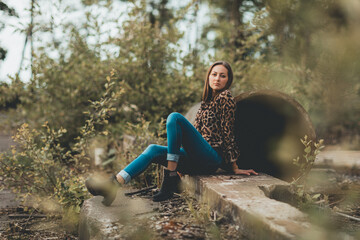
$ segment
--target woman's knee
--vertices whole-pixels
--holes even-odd
[[[160,151],[164,151],[164,146],[162,146],[154,144],[150,144],[145,150],[143,153],[144,154],[152,154],[156,153]]]
[[[171,123],[175,121],[179,118],[183,117],[180,113],[176,112],[172,112],[174,113],[169,114],[167,118],[167,124]]]

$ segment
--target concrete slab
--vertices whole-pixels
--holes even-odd
[[[294,239],[311,227],[306,215],[294,207],[286,203],[269,198],[273,195],[276,189],[283,189],[282,193],[287,194],[286,190],[289,185],[289,183],[283,181],[265,174],[260,174],[257,176],[236,176],[222,175],[185,177],[184,182],[185,187],[191,192],[195,192],[196,196],[202,201],[207,203],[210,207],[232,218],[241,227],[240,231],[244,233],[250,239]]]
[[[159,203],[155,203],[150,200],[141,198],[133,198],[125,197],[122,191],[120,189],[115,200],[111,206],[107,207],[101,204],[102,197],[98,196],[92,198],[85,201],[81,209],[79,228],[79,240],[106,239],[121,239],[124,237],[123,233],[127,231],[125,227],[134,223],[151,217],[155,213],[153,209],[159,207]]]
[[[342,171],[353,174],[359,175],[360,173],[360,151],[354,151],[334,150],[325,150],[318,155],[315,161],[315,166],[319,166],[323,167],[324,166],[333,168],[337,170],[338,171]]]

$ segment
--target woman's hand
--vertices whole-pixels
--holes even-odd
[[[239,169],[233,169],[234,174],[241,175],[250,175],[252,174],[257,175],[259,174],[252,169],[247,170]]]
[[[234,162],[232,164],[232,169],[234,174],[241,175],[250,175],[252,174],[257,175],[259,174],[252,169],[247,170],[239,169],[237,164],[238,163]]]

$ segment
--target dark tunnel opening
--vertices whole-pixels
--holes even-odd
[[[251,169],[271,175],[287,181],[290,181],[298,175],[299,169],[292,163],[292,159],[298,156],[302,156],[304,148],[299,139],[307,135],[312,139],[315,139],[315,134],[310,120],[305,110],[293,99],[287,95],[273,91],[260,91],[242,94],[235,98],[237,105],[235,124],[235,133],[236,141],[240,150],[240,157],[238,160],[238,164],[241,169]]]

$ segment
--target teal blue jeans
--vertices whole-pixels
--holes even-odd
[[[146,150],[119,173],[127,183],[133,178],[142,173],[151,163],[155,163],[167,166],[168,161],[178,162],[177,172],[178,171],[184,174],[208,174],[214,172],[221,166],[222,160],[221,154],[209,144],[189,121],[179,113],[174,112],[168,116],[166,124],[168,146],[163,146],[152,144],[148,146]]]

